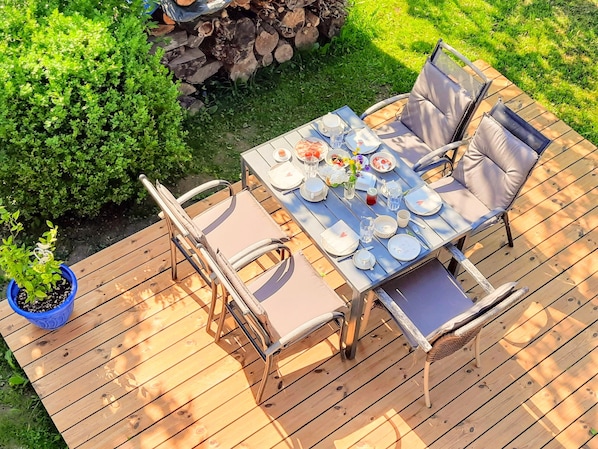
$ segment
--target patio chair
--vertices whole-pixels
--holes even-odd
[[[551,141],[499,100],[488,114],[484,115],[464,154],[451,174],[429,184],[441,197],[447,203],[472,224],[473,231],[469,234],[474,234],[502,221],[505,226],[509,246],[513,247],[513,240],[509,222],[508,213],[539,158]],[[463,237],[457,245],[459,249],[463,249],[466,237]],[[456,268],[453,262],[451,270]]]
[[[476,366],[480,367],[480,333],[485,324],[520,300],[527,292],[527,288],[515,289],[515,282],[509,282],[495,289],[490,284],[468,259],[455,247],[451,245],[448,248],[452,255],[474,278],[488,294],[475,302],[470,299],[461,288],[460,284],[436,258],[431,259],[409,272],[384,284],[375,291],[380,301],[398,325],[412,348],[421,348],[426,354],[424,370],[424,395],[426,406],[431,407],[429,388],[429,371],[432,363],[450,355],[463,348],[474,339]]]
[[[396,120],[375,130],[382,142],[397,153],[406,163],[416,171],[452,164],[456,149],[464,143],[462,140],[472,117],[484,98],[492,82],[466,57],[440,39],[424,65],[411,91],[382,101],[369,108],[361,115],[362,119],[383,107],[401,100],[407,100]]]
[[[245,284],[236,272],[265,253],[276,250],[290,254],[290,250],[282,244],[273,244],[265,247],[251,249],[230,260],[218,249],[213,270],[219,278],[222,291],[222,301],[223,307],[219,319],[216,341],[221,337],[227,310],[233,316],[236,322],[246,335],[265,363],[263,375],[256,397],[256,403],[261,403],[266,383],[273,364],[273,358],[286,348],[310,335],[317,330],[334,321],[339,327],[339,350],[344,360],[344,353],[342,347],[346,304],[313,268],[301,252],[285,258],[249,282]]]
[[[259,246],[287,240],[286,235],[250,192],[245,189],[235,194],[230,183],[223,180],[213,180],[200,185],[177,198],[164,186],[157,181],[155,187],[144,174],[140,174],[140,180],[161,210],[160,217],[166,219],[170,240],[171,274],[173,280],[177,280],[177,248],[212,289],[212,294],[206,330],[208,330],[213,316],[217,293],[216,280],[199,248],[206,248],[209,252],[213,248],[220,248],[227,257],[232,257],[239,252],[255,245]],[[181,206],[202,193],[218,190],[224,190],[225,198],[193,217]]]

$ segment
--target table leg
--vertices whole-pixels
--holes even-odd
[[[373,291],[369,291],[365,300],[364,308],[365,307],[361,321],[359,332],[360,336],[364,334],[368,323],[371,311],[372,310],[375,298],[375,294]]]
[[[367,300],[365,295],[354,291],[352,294],[349,319],[347,325],[347,329],[345,343],[346,359],[354,359],[356,354],[357,345],[360,335],[360,331],[365,327],[361,325],[363,316],[366,319],[369,318],[369,310],[367,313],[367,318],[364,315],[366,308],[366,304]]]

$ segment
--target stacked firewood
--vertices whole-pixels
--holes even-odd
[[[316,43],[326,42],[338,33],[346,18],[346,0],[233,0],[225,8],[208,15],[202,15],[190,21],[178,22],[169,17],[167,13],[159,10],[159,25],[150,31],[150,40],[156,45],[163,47],[165,52],[162,62],[170,68],[176,77],[189,84],[200,84],[217,73],[225,73],[233,80],[247,80],[261,67],[290,60],[295,51],[312,48]],[[181,9],[199,0],[175,0]]]

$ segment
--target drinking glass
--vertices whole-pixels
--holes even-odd
[[[318,158],[314,156],[306,156],[304,159],[304,168],[306,179],[312,178],[317,176],[317,171],[319,163],[319,158]]]
[[[399,187],[395,185],[396,186],[389,186],[388,193],[388,199],[387,206],[390,211],[397,211],[400,207],[402,196],[402,192]]]
[[[366,244],[371,242],[373,238],[374,228],[374,217],[362,217],[360,223],[360,239],[362,243]]]
[[[329,129],[330,135],[330,145],[333,150],[336,150],[341,148],[343,141],[343,132],[342,127],[338,126],[338,127],[331,128]]]

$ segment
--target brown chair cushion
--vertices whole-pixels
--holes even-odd
[[[455,169],[452,176],[475,195],[490,210],[498,208],[508,210],[539,157],[537,153],[532,149],[513,135],[490,116],[485,115],[482,119],[468,148]]]
[[[400,121],[395,120],[376,129],[375,132],[382,141],[411,167],[422,158],[430,153],[433,150]]]
[[[468,92],[447,76],[429,60],[425,64],[414,85],[400,119],[408,128],[432,149],[436,149],[452,141],[453,137],[467,110],[474,101]]]
[[[440,194],[443,201],[455,209],[463,218],[472,223],[489,212],[488,207],[458,181],[452,177],[448,176],[440,179],[431,183],[430,187]]]
[[[228,259],[240,251],[257,242],[266,239],[287,237],[281,229],[249,191],[244,190],[216,204],[207,210],[194,217],[193,221],[198,228],[202,230],[211,247],[219,249]]]

